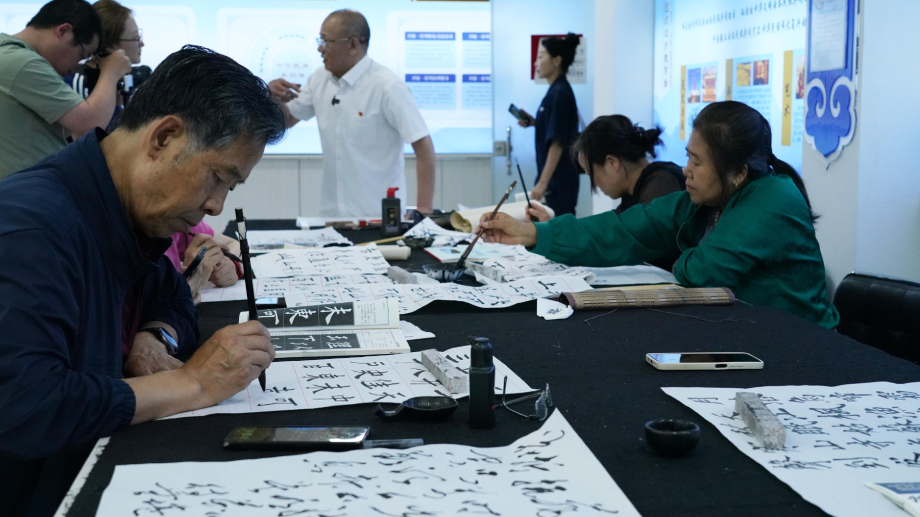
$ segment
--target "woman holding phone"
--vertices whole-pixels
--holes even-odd
[[[139,29],[130,9],[113,0],[100,0],[93,4],[103,23],[104,36],[103,40],[105,47],[100,50],[100,55],[106,55],[121,49],[129,59],[132,65],[140,64],[143,45],[142,29]],[[65,76],[64,81],[85,98],[89,97],[99,80],[100,72],[97,61],[93,58],[84,63],[72,74]],[[122,81],[119,81],[119,89],[116,93],[117,98],[115,110],[106,130],[111,132],[114,128],[118,116],[123,109],[128,100],[128,94],[123,89]]]
[[[576,49],[580,40],[576,34],[570,33],[563,38],[549,37],[541,40],[535,62],[535,73],[539,78],[546,79],[550,86],[542,102],[535,118],[522,109],[518,124],[522,127],[534,126],[536,130],[535,141],[537,168],[540,172],[531,194],[531,199],[542,200],[558,215],[575,213],[579,187],[579,172],[565,151],[578,137],[579,116],[573,91],[566,78],[567,70],[574,60]]]
[[[680,284],[689,287],[728,287],[744,302],[776,307],[829,328],[835,328],[840,317],[827,295],[823,259],[815,234],[814,215],[802,180],[791,166],[774,156],[771,148],[772,134],[769,123],[759,112],[740,102],[726,101],[708,104],[695,119],[687,147],[686,190],[658,198],[647,205],[638,204],[620,214],[609,212],[581,219],[564,215],[544,223],[523,222],[500,213],[491,221],[481,220],[484,241],[527,245],[535,253],[568,265],[609,266],[636,264],[676,255],[673,272]]]

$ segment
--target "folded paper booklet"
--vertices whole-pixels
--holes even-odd
[[[639,307],[660,307],[684,305],[732,305],[735,300],[733,293],[728,288],[688,288],[682,289],[662,288],[658,289],[626,290],[614,289],[595,290],[571,293],[562,293],[559,297],[559,301],[576,309],[632,308]]]
[[[920,517],[920,482],[910,481],[907,482],[865,483],[868,487],[879,492],[903,509],[911,515],[916,517]]]
[[[409,353],[410,348],[399,326],[399,312],[397,299],[385,298],[380,300],[361,302],[347,302],[264,310],[258,311],[258,320],[269,329],[277,358],[300,358],[338,356],[358,356]],[[249,320],[248,312],[241,312],[239,319],[241,323]]]

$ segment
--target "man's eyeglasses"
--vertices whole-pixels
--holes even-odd
[[[124,38],[118,39],[118,41],[123,42],[135,42],[140,43],[143,39],[143,31],[142,29],[138,29],[138,33],[137,37],[133,38]]]
[[[547,383],[544,390],[533,393],[508,401],[506,399],[506,391],[508,378],[506,375],[503,383],[501,403],[496,405],[496,408],[503,407],[513,413],[526,418],[532,421],[543,421],[548,417],[549,411],[553,406],[550,388]],[[534,403],[534,410],[533,414],[520,412],[510,407],[510,404],[515,404],[519,402],[536,399]]]
[[[328,45],[335,42],[346,41],[352,38],[350,37],[343,38],[331,40],[326,40],[321,36],[317,37],[316,41],[319,48],[324,49]]]
[[[89,53],[86,49],[83,44],[78,42],[79,47],[80,46],[81,50],[81,54],[82,56],[81,61],[87,60],[88,59],[92,57],[93,53]]]

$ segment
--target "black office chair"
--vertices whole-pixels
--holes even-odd
[[[841,319],[837,331],[844,335],[887,352],[892,355],[920,364],[920,284],[913,282],[850,272],[841,282],[837,288],[834,298],[834,303],[840,314]]]

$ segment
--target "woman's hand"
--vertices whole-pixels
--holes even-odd
[[[239,279],[236,267],[231,259],[225,256],[221,256],[220,260],[215,265],[209,278],[210,281],[217,287],[228,287],[236,284]]]
[[[546,206],[537,202],[533,202],[530,207],[525,210],[525,222],[544,222],[553,218],[553,214],[550,214]]]
[[[480,220],[480,227],[482,231],[482,239],[488,243],[497,243],[513,245],[521,244],[528,247],[534,246],[537,241],[536,227],[533,223],[521,221],[513,218],[505,213],[498,213],[490,222],[489,217],[490,214],[483,214]]]
[[[526,117],[522,119],[518,119],[518,125],[525,128],[530,127],[535,125],[535,119],[528,113],[521,108],[520,113]]]
[[[537,182],[531,191],[530,196],[532,200],[542,201],[545,197],[547,185],[542,184],[541,182]]]

